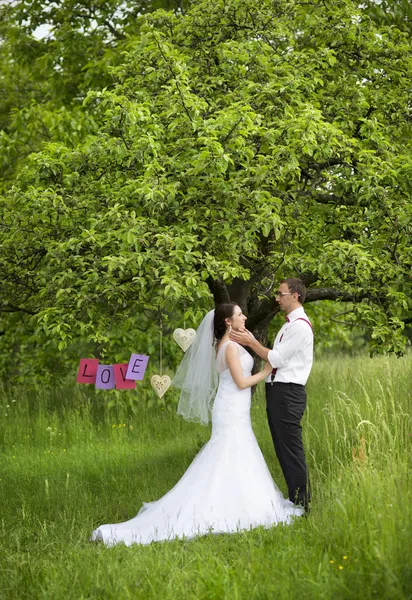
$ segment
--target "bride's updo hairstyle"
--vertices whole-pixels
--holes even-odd
[[[234,310],[237,304],[232,302],[230,303],[225,303],[217,305],[215,309],[214,321],[213,325],[214,337],[214,342],[216,346],[224,335],[226,331],[226,326],[225,319],[233,317]]]

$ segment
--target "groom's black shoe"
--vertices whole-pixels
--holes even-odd
[[[294,493],[289,496],[291,501],[297,506],[303,508],[305,511],[305,513],[309,513],[310,507],[310,495],[307,488],[301,489],[298,488],[294,490]]]

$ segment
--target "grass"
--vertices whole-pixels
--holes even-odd
[[[175,484],[209,436],[209,429],[185,422],[175,414],[159,408],[144,409],[135,415],[118,407],[108,410],[104,394],[95,395],[82,387],[41,396],[17,390],[2,393],[0,400],[0,553],[0,597],[6,599],[151,599],[288,599],[292,596],[304,599],[400,599],[411,598],[412,581],[410,564],[411,502],[408,469],[410,457],[410,414],[412,379],[412,356],[404,357],[317,360],[308,388],[309,405],[304,422],[304,435],[313,488],[312,511],[308,518],[297,520],[293,525],[230,535],[208,536],[192,541],[176,541],[140,546],[108,548],[88,541],[90,533],[99,523],[126,521],[137,513],[142,502],[159,498]],[[253,400],[252,415],[255,433],[277,484],[286,492],[267,427],[262,387]]]

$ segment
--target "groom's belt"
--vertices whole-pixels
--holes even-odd
[[[270,382],[266,382],[267,387],[268,386],[272,386],[273,384],[278,385],[285,385],[298,386],[304,388],[305,386],[304,384],[292,382],[284,382],[276,381],[272,381]]]

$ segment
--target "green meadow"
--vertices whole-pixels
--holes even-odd
[[[212,535],[189,541],[174,541],[141,546],[107,548],[88,539],[91,532],[98,524],[123,521],[136,515],[143,501],[158,499],[177,482],[211,433],[208,428],[186,422],[172,412],[155,405],[134,413],[120,406],[108,407],[108,396],[81,386],[44,395],[13,389],[1,392],[0,405],[0,537],[0,597],[6,599],[47,599],[60,600],[99,599],[271,599],[402,599],[411,598],[411,487],[408,483],[412,441],[410,423],[412,376],[412,356],[400,357],[318,359],[308,385],[308,407],[304,421],[304,436],[313,489],[312,511],[308,517],[295,520],[292,525],[216,536]],[[284,482],[275,456],[266,421],[263,384],[253,398],[252,415],[255,433],[276,482],[285,493]]]

